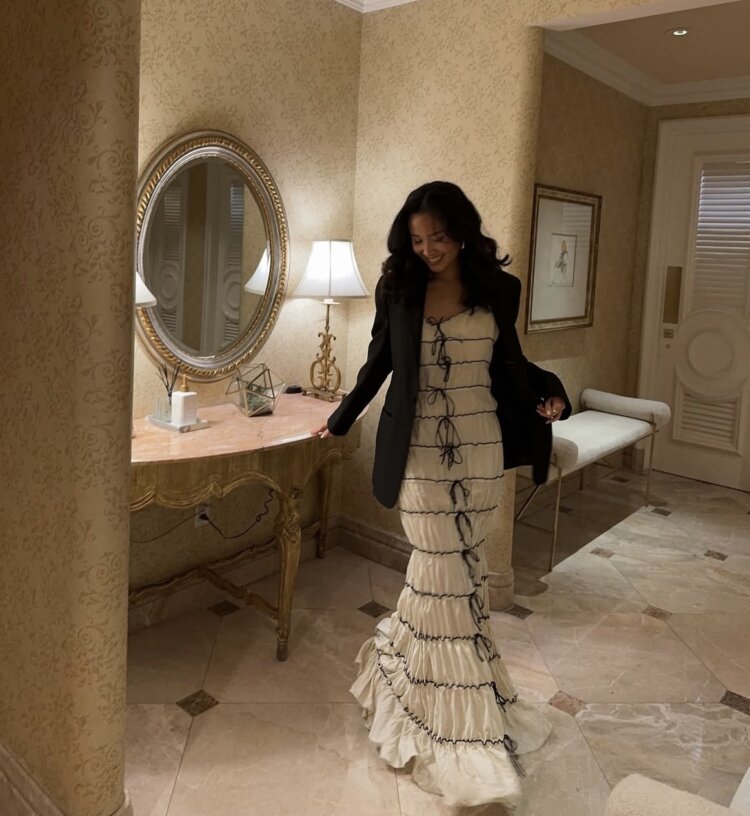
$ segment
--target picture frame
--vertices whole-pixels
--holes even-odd
[[[525,333],[531,333],[592,326],[602,197],[598,195],[544,185],[537,183],[534,188]]]

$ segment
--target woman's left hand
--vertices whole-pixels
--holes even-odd
[[[536,409],[538,415],[546,419],[547,424],[557,421],[560,417],[565,407],[565,402],[559,397],[551,397],[542,404],[538,405]]]

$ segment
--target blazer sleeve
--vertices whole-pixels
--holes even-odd
[[[375,296],[376,311],[373,324],[366,362],[359,371],[355,385],[343,399],[339,406],[328,419],[327,428],[334,435],[345,435],[364,409],[375,396],[392,369],[388,304],[383,292],[383,278],[381,277],[376,287]]]
[[[565,406],[560,417],[561,421],[566,419],[572,414],[572,407],[562,382],[554,373],[546,370],[529,361],[522,352],[515,325],[519,313],[521,290],[521,283],[519,279],[508,273],[503,273],[505,285],[505,305],[506,313],[509,319],[511,340],[515,340],[521,360],[526,368],[529,383],[541,403],[552,397],[559,397],[564,401]]]

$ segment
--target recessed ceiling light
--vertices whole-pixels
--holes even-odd
[[[676,37],[682,37],[688,34],[689,29],[685,28],[674,28],[667,31]]]

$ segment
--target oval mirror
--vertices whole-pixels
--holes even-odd
[[[284,294],[288,269],[288,231],[282,202],[270,173],[250,148],[227,134],[211,131],[188,134],[164,147],[143,173],[139,187],[136,227],[136,270],[156,298],[157,305],[138,309],[138,333],[153,358],[172,367],[180,363],[180,371],[193,379],[216,380],[228,376],[235,366],[252,358],[266,340],[276,320]]]

